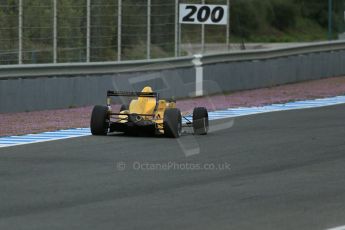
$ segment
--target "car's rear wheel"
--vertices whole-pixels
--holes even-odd
[[[163,122],[164,130],[164,135],[168,137],[175,138],[177,138],[181,136],[182,130],[182,118],[180,110],[176,108],[168,108],[170,109],[166,109],[164,113],[164,124]]]
[[[94,107],[92,112],[90,124],[91,129],[91,133],[94,135],[105,135],[108,133],[109,125],[109,115],[107,106],[104,106],[98,105]]]
[[[194,134],[201,135],[205,135],[208,133],[209,125],[208,113],[206,108],[202,107],[195,107],[193,111],[193,126]]]

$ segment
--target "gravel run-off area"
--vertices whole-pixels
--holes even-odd
[[[249,90],[220,95],[216,95],[207,97],[193,98],[181,100],[177,100],[177,106],[184,112],[191,112],[194,107],[202,106],[207,107],[209,111],[220,109],[238,107],[243,107],[260,106],[275,103],[281,103],[298,100],[330,97],[345,94],[345,77],[335,77],[326,79],[284,85],[268,88]],[[36,133],[47,131],[52,131],[61,129],[89,127],[90,118],[92,106],[87,107],[29,112],[0,114],[0,136],[23,135],[23,134]],[[114,106],[113,111],[119,110],[119,106]]]

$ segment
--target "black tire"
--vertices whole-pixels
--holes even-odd
[[[91,129],[91,133],[94,135],[107,135],[109,126],[109,117],[108,110],[107,106],[102,106],[98,105],[94,107],[92,112],[90,124]]]
[[[182,118],[180,110],[176,108],[168,108],[170,109],[166,109],[164,113],[164,121],[163,125],[164,129],[164,135],[167,137],[173,138],[177,138],[181,136],[182,130]]]
[[[124,104],[122,104],[120,108],[120,112],[127,110],[129,110],[129,106]]]
[[[195,107],[193,111],[193,126],[194,134],[199,135],[206,135],[208,131],[209,127],[209,122],[207,109],[203,107]]]

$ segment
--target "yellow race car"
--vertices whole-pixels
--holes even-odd
[[[176,106],[176,101],[159,99],[159,94],[152,91],[152,88],[147,86],[140,92],[108,91],[107,94],[107,105],[105,106],[98,105],[93,108],[90,125],[91,127],[91,133],[94,135],[106,135],[112,132],[122,132],[128,134],[146,134],[163,135],[167,137],[177,138],[181,136],[183,127],[192,127],[195,134],[203,135],[207,134],[209,127],[209,122],[207,109],[203,107],[198,107],[193,109],[192,119],[188,119],[188,115],[182,115],[181,111]],[[113,112],[111,106],[111,96],[130,97],[137,97],[132,99],[128,106],[122,105],[120,111],[116,112]],[[186,122],[181,122],[183,118]]]

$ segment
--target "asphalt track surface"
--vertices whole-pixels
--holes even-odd
[[[213,132],[206,136],[183,136],[180,141],[164,138],[115,136],[99,137],[92,136],[6,148],[0,149],[0,229],[173,229],[322,229],[345,225],[345,104],[323,108],[278,112],[235,118],[233,128]],[[216,170],[197,170],[183,169],[158,170],[156,166],[169,163],[180,166],[189,164],[230,164],[232,169]],[[156,170],[139,170],[133,167],[134,162],[155,164]],[[181,146],[185,148],[192,146],[200,147],[200,154],[187,157]],[[120,161],[127,165],[123,171],[118,168]]]

